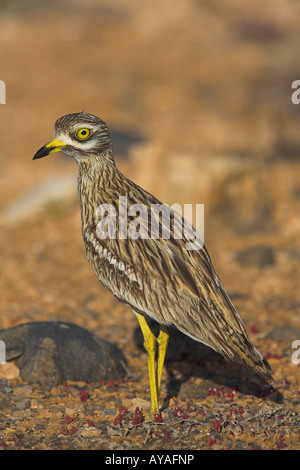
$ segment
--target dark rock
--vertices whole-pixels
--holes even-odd
[[[20,371],[21,378],[28,382],[36,382],[45,386],[51,387],[69,380],[91,382],[96,382],[100,379],[108,380],[126,376],[125,366],[126,362],[120,350],[114,345],[98,337],[84,329],[74,324],[63,322],[32,322],[11,328],[0,330],[0,339],[4,341],[6,346],[6,361],[14,360]]]
[[[269,247],[265,246],[258,246],[256,247],[251,247],[241,251],[236,254],[236,259],[242,266],[246,266],[253,265],[262,268],[273,265],[275,262],[275,258],[273,249]]]

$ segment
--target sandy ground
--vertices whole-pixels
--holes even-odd
[[[124,380],[93,384],[66,383],[45,392],[37,384],[22,383],[14,364],[0,365],[0,449],[193,449],[299,449],[300,374],[298,365],[292,361],[292,342],[300,339],[300,294],[299,290],[300,230],[300,167],[299,108],[291,102],[291,82],[300,78],[299,53],[300,6],[291,0],[254,2],[246,6],[235,0],[226,3],[185,1],[176,4],[155,0],[140,2],[134,0],[125,2],[54,2],[50,10],[28,1],[26,8],[17,2],[8,2],[2,9],[0,21],[1,75],[7,86],[7,104],[1,105],[0,152],[1,268],[0,329],[31,321],[71,321],[118,345],[127,358],[129,374]],[[252,341],[270,362],[274,373],[274,388],[265,387],[239,365],[229,364],[196,343],[173,335],[162,379],[162,423],[153,423],[146,419],[149,397],[146,357],[134,314],[99,284],[85,258],[76,190],[76,168],[74,162],[58,154],[41,161],[31,162],[33,154],[52,137],[54,122],[59,116],[84,109],[103,118],[116,135],[125,135],[131,144],[119,146],[116,157],[120,169],[129,177],[167,203],[205,203],[205,241],[215,265],[247,328]]]

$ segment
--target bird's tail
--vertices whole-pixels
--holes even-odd
[[[251,342],[248,337],[243,335],[242,341],[235,342],[233,348],[231,345],[227,344],[226,352],[222,351],[223,355],[228,358],[236,361],[240,363],[244,364],[253,371],[257,373],[260,377],[268,383],[273,383],[272,371],[271,367],[269,363],[255,347]]]
[[[214,292],[215,315],[217,316],[218,322],[221,327],[216,334],[217,344],[221,349],[220,353],[224,356],[244,364],[259,375],[268,383],[273,383],[272,370],[268,362],[252,343],[242,322],[239,315],[229,297],[216,273],[214,272],[218,287]],[[228,332],[224,336],[224,331]]]

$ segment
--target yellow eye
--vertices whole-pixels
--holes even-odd
[[[89,128],[82,128],[78,130],[75,135],[78,139],[83,140],[85,140],[90,136],[91,132]]]

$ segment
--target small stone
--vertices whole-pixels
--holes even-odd
[[[67,407],[65,409],[65,415],[71,417],[73,417],[77,415],[77,411],[73,408]]]
[[[12,380],[17,378],[20,376],[20,372],[18,367],[13,363],[12,362],[8,362],[4,364],[0,364],[0,379],[5,378],[9,380]]]
[[[102,433],[103,432],[99,429],[94,427],[88,426],[83,426],[83,427],[79,429],[78,433],[81,437],[85,437],[89,438],[94,437],[99,437]]]
[[[103,409],[103,413],[105,413],[107,415],[114,415],[116,414],[116,410],[104,407]]]
[[[134,412],[135,411],[137,407],[145,411],[148,411],[150,407],[150,402],[149,400],[145,400],[141,398],[137,397],[130,400],[130,404],[128,408],[128,409],[130,412]]]
[[[23,410],[27,409],[31,407],[31,401],[28,399],[23,399],[19,400],[16,404],[16,409],[19,410]]]
[[[41,409],[43,408],[43,404],[39,401],[36,399],[32,399],[31,402],[31,408],[34,409]]]

